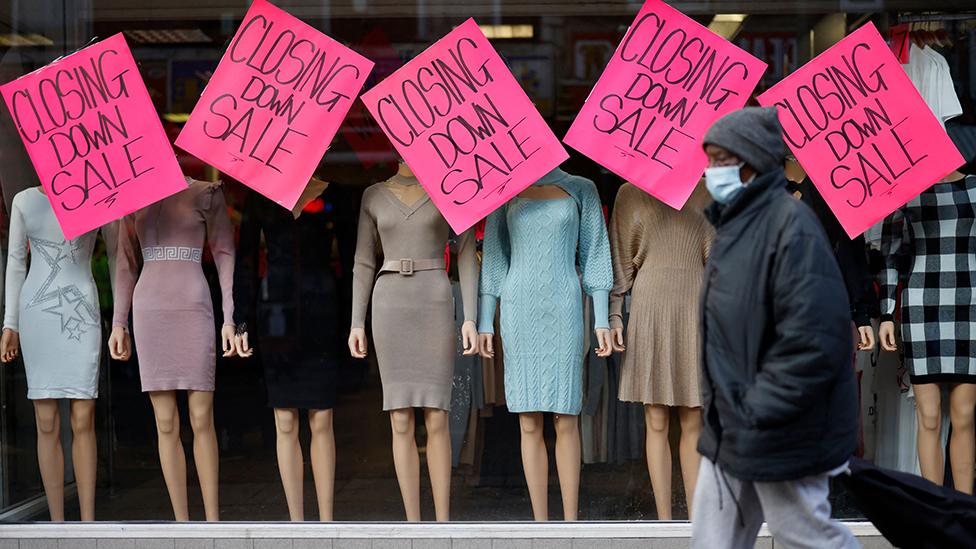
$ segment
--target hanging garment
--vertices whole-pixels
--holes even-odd
[[[961,105],[956,94],[948,64],[943,56],[928,46],[921,48],[912,43],[909,62],[902,66],[908,76],[943,127],[946,121],[963,113]]]
[[[612,270],[608,237],[598,193],[593,182],[555,168],[535,184],[560,186],[569,196],[552,199],[528,199],[516,197],[490,215],[486,225],[482,270],[482,313],[479,332],[493,333],[492,321],[497,302],[501,298],[501,332],[505,356],[505,396],[510,412],[549,412],[578,415],[582,407],[582,364],[584,349],[583,313],[577,262],[579,256],[584,291],[593,297],[597,320],[595,328],[608,328],[607,311],[609,290],[612,286]]]
[[[453,298],[443,254],[451,231],[449,226],[426,193],[412,204],[405,204],[391,189],[387,181],[370,186],[364,193],[359,222],[354,272],[352,328],[364,328],[367,309],[372,294],[372,333],[383,389],[383,410],[417,407],[450,410],[456,350],[456,333]],[[465,320],[475,321],[477,316],[477,283],[478,271],[473,231],[468,230],[458,238],[458,267]],[[396,176],[400,184],[418,185],[416,179]]]
[[[6,303],[4,327],[18,332],[26,371],[29,399],[93,399],[98,397],[98,372],[101,344],[101,320],[96,287],[90,263],[98,231],[93,231],[69,241],[65,240],[50,203],[38,186],[20,191],[12,201],[6,281]],[[27,268],[28,249],[30,253],[30,269]]]
[[[124,218],[119,233],[113,326],[127,326],[130,306],[133,314],[133,332],[143,392],[177,390],[214,391],[215,382],[216,344],[212,298],[202,267],[203,245],[208,244],[219,275],[224,326],[234,325],[233,285],[235,256],[234,242],[223,193],[219,184],[190,180],[188,188]],[[143,262],[141,273],[136,259],[141,255]]]
[[[628,182],[618,191],[610,227],[610,238],[613,254],[615,284],[611,297],[611,325],[615,328],[623,328],[621,311],[624,297],[628,291],[632,293],[630,319],[627,325],[619,393],[620,400],[667,406],[700,407],[701,403],[699,380],[700,352],[700,313],[697,303],[700,295],[705,264],[714,230],[704,215],[704,208],[712,201],[703,185],[697,186],[687,204],[678,212]]]

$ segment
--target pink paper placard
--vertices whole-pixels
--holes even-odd
[[[784,139],[848,234],[855,237],[964,163],[963,158],[915,88],[872,23],[858,29],[760,96],[758,101],[765,106],[777,105],[784,132]]]
[[[186,182],[123,35],[116,34],[0,87],[4,100],[50,202],[66,239],[72,239],[186,188]]]
[[[701,146],[701,139],[715,120],[745,104],[766,68],[766,64],[661,1],[649,0],[643,5],[564,138],[564,142],[616,174],[676,209],[683,207],[708,164]]]
[[[255,0],[249,10],[176,141],[176,145],[287,208],[292,209],[329,146],[373,66],[372,62],[265,0]]]
[[[560,164],[569,156],[472,18],[463,23],[362,96],[364,103],[453,229],[460,234]]]

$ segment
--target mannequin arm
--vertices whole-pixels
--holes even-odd
[[[113,295],[114,304],[113,327],[128,328],[128,319],[131,303],[139,269],[136,255],[138,247],[138,241],[133,214],[120,219],[118,226],[118,237],[116,257],[116,273],[114,278]]]
[[[6,298],[4,320],[4,327],[15,332],[19,332],[19,318],[20,296],[27,272],[28,242],[25,222],[21,207],[22,194],[17,194],[13,200],[9,232],[8,254],[5,287]]]
[[[379,242],[379,237],[375,219],[369,209],[369,204],[373,195],[368,188],[364,194],[358,224],[358,229],[353,270],[352,309],[351,329],[363,329],[362,336],[363,345],[362,352],[364,358],[365,354],[365,321],[377,267],[376,249]]]

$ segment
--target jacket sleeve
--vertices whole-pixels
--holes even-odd
[[[235,305],[234,318],[236,324],[244,323],[252,319],[253,312],[257,298],[257,290],[259,278],[260,239],[261,231],[261,218],[258,206],[258,198],[252,190],[245,200],[244,204],[234,271],[234,301]]]
[[[222,298],[223,326],[234,326],[234,302],[233,289],[235,258],[235,250],[234,237],[227,210],[226,200],[220,186],[215,185],[211,189],[209,206],[206,212],[206,228],[209,247],[217,269]]]
[[[5,296],[6,300],[3,327],[19,332],[19,309],[20,295],[26,278],[27,270],[28,240],[24,218],[18,194],[13,200],[9,230],[8,253],[5,280]]]
[[[911,240],[903,210],[899,209],[885,218],[882,231],[881,252],[884,262],[878,279],[881,291],[880,304],[880,316],[882,321],[888,321],[893,320],[897,301],[897,289],[900,278],[900,269],[911,245]]]
[[[770,282],[773,301],[771,305],[773,327],[772,344],[761,358],[754,383],[746,388],[741,400],[746,415],[756,427],[765,428],[788,423],[812,405],[836,379],[851,367],[852,342],[850,309],[843,280],[822,231],[814,226],[811,213],[811,221],[798,227],[778,244]]]
[[[377,246],[379,242],[379,238],[376,221],[369,209],[371,192],[368,188],[363,196],[358,225],[355,256],[353,269],[352,308],[351,329],[365,328],[365,321],[370,298],[373,288],[377,267]]]
[[[479,324],[478,329],[479,333],[494,333],[494,318],[498,300],[500,296],[502,287],[508,274],[510,257],[510,244],[506,218],[507,205],[503,205],[488,216],[485,226],[481,270],[480,291]]]
[[[632,195],[629,191],[633,186],[623,185],[617,194],[613,213],[611,217],[609,233],[612,260],[614,283],[609,302],[609,321],[612,328],[623,328],[623,308],[626,295],[631,289],[642,259],[639,252],[643,235],[642,223],[643,219]]]
[[[608,308],[609,294],[614,285],[614,279],[609,240],[601,203],[595,185],[587,180],[580,192],[580,216],[579,257],[584,291],[592,297],[594,310],[594,329],[609,329]]]

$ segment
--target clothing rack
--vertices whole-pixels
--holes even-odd
[[[976,20],[976,12],[970,12],[959,14],[929,14],[907,15],[898,15],[898,23],[935,22],[963,21],[970,20]]]

